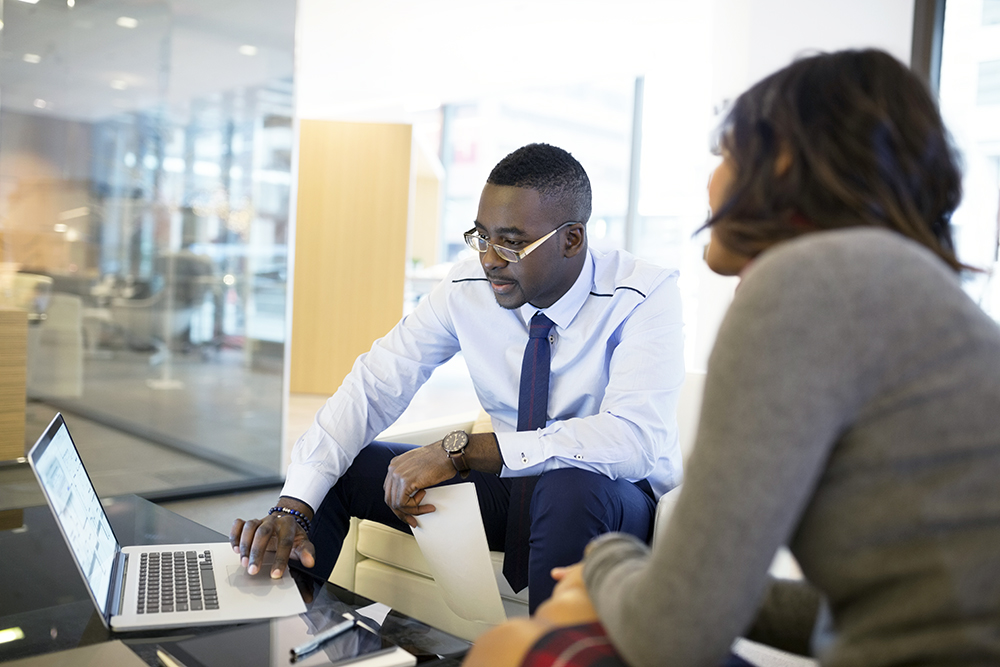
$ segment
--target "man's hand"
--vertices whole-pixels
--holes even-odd
[[[262,519],[235,520],[230,533],[230,542],[233,548],[241,557],[241,564],[246,567],[249,574],[254,575],[260,571],[266,552],[273,551],[275,556],[271,569],[270,576],[276,579],[283,576],[290,557],[298,560],[306,567],[313,567],[315,563],[315,549],[306,534],[293,517],[285,513],[276,512]],[[306,504],[283,498],[279,501],[280,505],[301,511],[311,518],[312,510]]]
[[[425,489],[450,479],[457,473],[453,463],[439,442],[414,449],[392,459],[384,482],[385,502],[399,518],[412,527],[417,527],[416,516],[432,512],[436,509],[433,505],[422,505]]]

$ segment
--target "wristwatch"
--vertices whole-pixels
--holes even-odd
[[[463,479],[467,478],[471,469],[465,457],[465,451],[469,443],[469,436],[464,430],[457,430],[446,435],[442,441],[442,447]]]

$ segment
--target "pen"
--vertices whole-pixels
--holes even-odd
[[[157,656],[161,664],[165,667],[186,667],[178,661],[171,655],[163,650],[158,648],[157,651]]]
[[[357,619],[347,614],[343,614],[347,620],[341,622],[325,631],[317,635],[310,641],[295,648],[291,649],[291,663],[305,657],[318,650],[322,645],[346,632],[352,628],[357,624]]]

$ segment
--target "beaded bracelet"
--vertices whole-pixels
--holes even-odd
[[[275,506],[270,509],[268,514],[270,515],[276,512],[280,512],[290,515],[303,530],[307,533],[309,533],[311,529],[311,521],[301,512],[293,509],[280,506]]]

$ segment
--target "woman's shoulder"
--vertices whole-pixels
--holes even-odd
[[[937,272],[957,279],[957,275],[928,248],[894,231],[872,227],[852,227],[811,233],[781,243],[763,253],[751,266],[751,272],[770,265],[795,265],[808,266],[814,269],[826,267],[838,268],[845,267],[855,269],[870,265],[883,267],[889,264],[905,263],[934,268]]]
[[[835,285],[838,292],[864,296],[875,283],[884,291],[894,286],[909,291],[917,284],[934,285],[947,292],[960,291],[959,276],[928,248],[893,231],[868,226],[811,233],[779,244],[761,254],[751,265],[744,276],[746,284],[765,283],[764,290],[777,281],[783,289],[808,288],[821,284]]]

